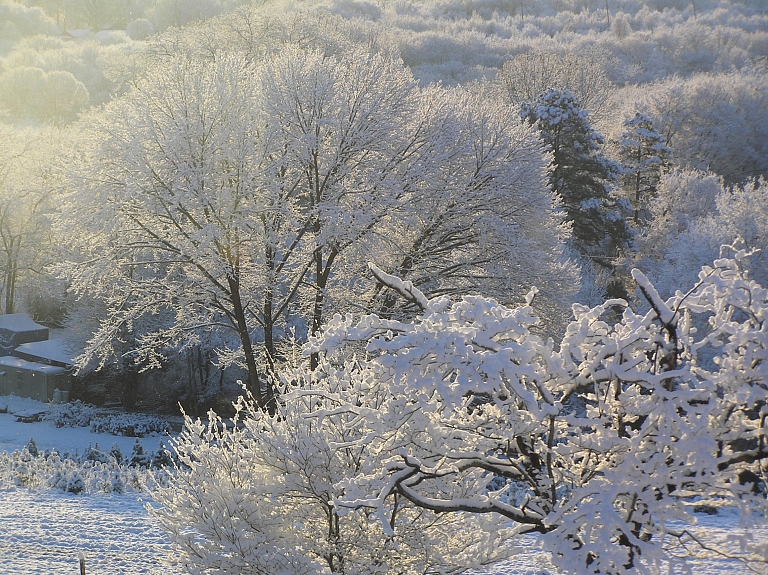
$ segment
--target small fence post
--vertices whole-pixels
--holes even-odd
[[[86,575],[85,564],[85,558],[83,553],[79,552],[80,575]]]

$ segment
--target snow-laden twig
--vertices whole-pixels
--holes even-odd
[[[423,293],[413,286],[412,282],[408,281],[404,281],[394,275],[388,274],[379,268],[373,263],[369,261],[368,267],[371,272],[378,281],[402,295],[408,301],[414,303],[419,307],[421,311],[426,311],[429,307],[429,301]]]

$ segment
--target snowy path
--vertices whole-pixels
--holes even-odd
[[[78,552],[82,551],[85,555],[88,575],[147,575],[173,574],[158,560],[169,552],[169,544],[163,533],[154,525],[143,508],[143,503],[131,496],[106,496],[88,497],[49,492],[31,493],[25,490],[0,492],[0,574],[20,573],[34,575],[63,575],[79,573]]]

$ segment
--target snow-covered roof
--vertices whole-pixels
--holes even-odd
[[[57,366],[49,365],[28,361],[12,356],[4,356],[0,358],[0,372],[5,368],[11,368],[24,369],[41,373],[48,373],[53,374],[66,373],[67,369]]]
[[[43,330],[47,330],[48,328],[35,322],[25,313],[18,313],[14,314],[10,314],[0,315],[0,329],[4,329],[15,332],[19,332]]]
[[[71,348],[65,341],[58,339],[47,340],[20,344],[15,351],[26,355],[58,362],[70,365],[74,365],[74,356],[76,355]]]

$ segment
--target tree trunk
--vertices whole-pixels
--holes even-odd
[[[315,251],[315,263],[316,287],[315,300],[313,310],[310,335],[315,335],[319,330],[322,324],[324,303],[325,299],[325,292],[332,265],[338,253],[337,249],[332,247],[324,265],[322,257],[322,247],[318,246]],[[319,354],[313,353],[310,357],[310,369],[313,370],[317,368],[319,364]]]
[[[243,349],[248,376],[247,389],[254,397],[258,405],[262,410],[267,407],[262,392],[256,364],[255,357],[245,316],[245,313],[240,294],[239,279],[229,274],[227,278],[231,296],[231,302],[233,306],[233,318],[235,321],[235,327],[240,338]]]
[[[275,321],[274,314],[274,294],[275,250],[269,245],[266,250],[266,259],[269,270],[269,282],[265,290],[264,297],[263,313],[264,343],[266,355],[267,367],[267,378],[265,390],[265,402],[270,413],[273,414],[276,407],[276,396],[274,383],[277,377],[276,369],[274,361],[275,357],[274,332]]]
[[[18,258],[17,249],[18,242],[11,238],[11,243],[8,249],[7,258],[7,265],[5,277],[5,313],[10,314],[14,313],[15,309],[14,303],[15,299],[15,286],[17,275]]]

